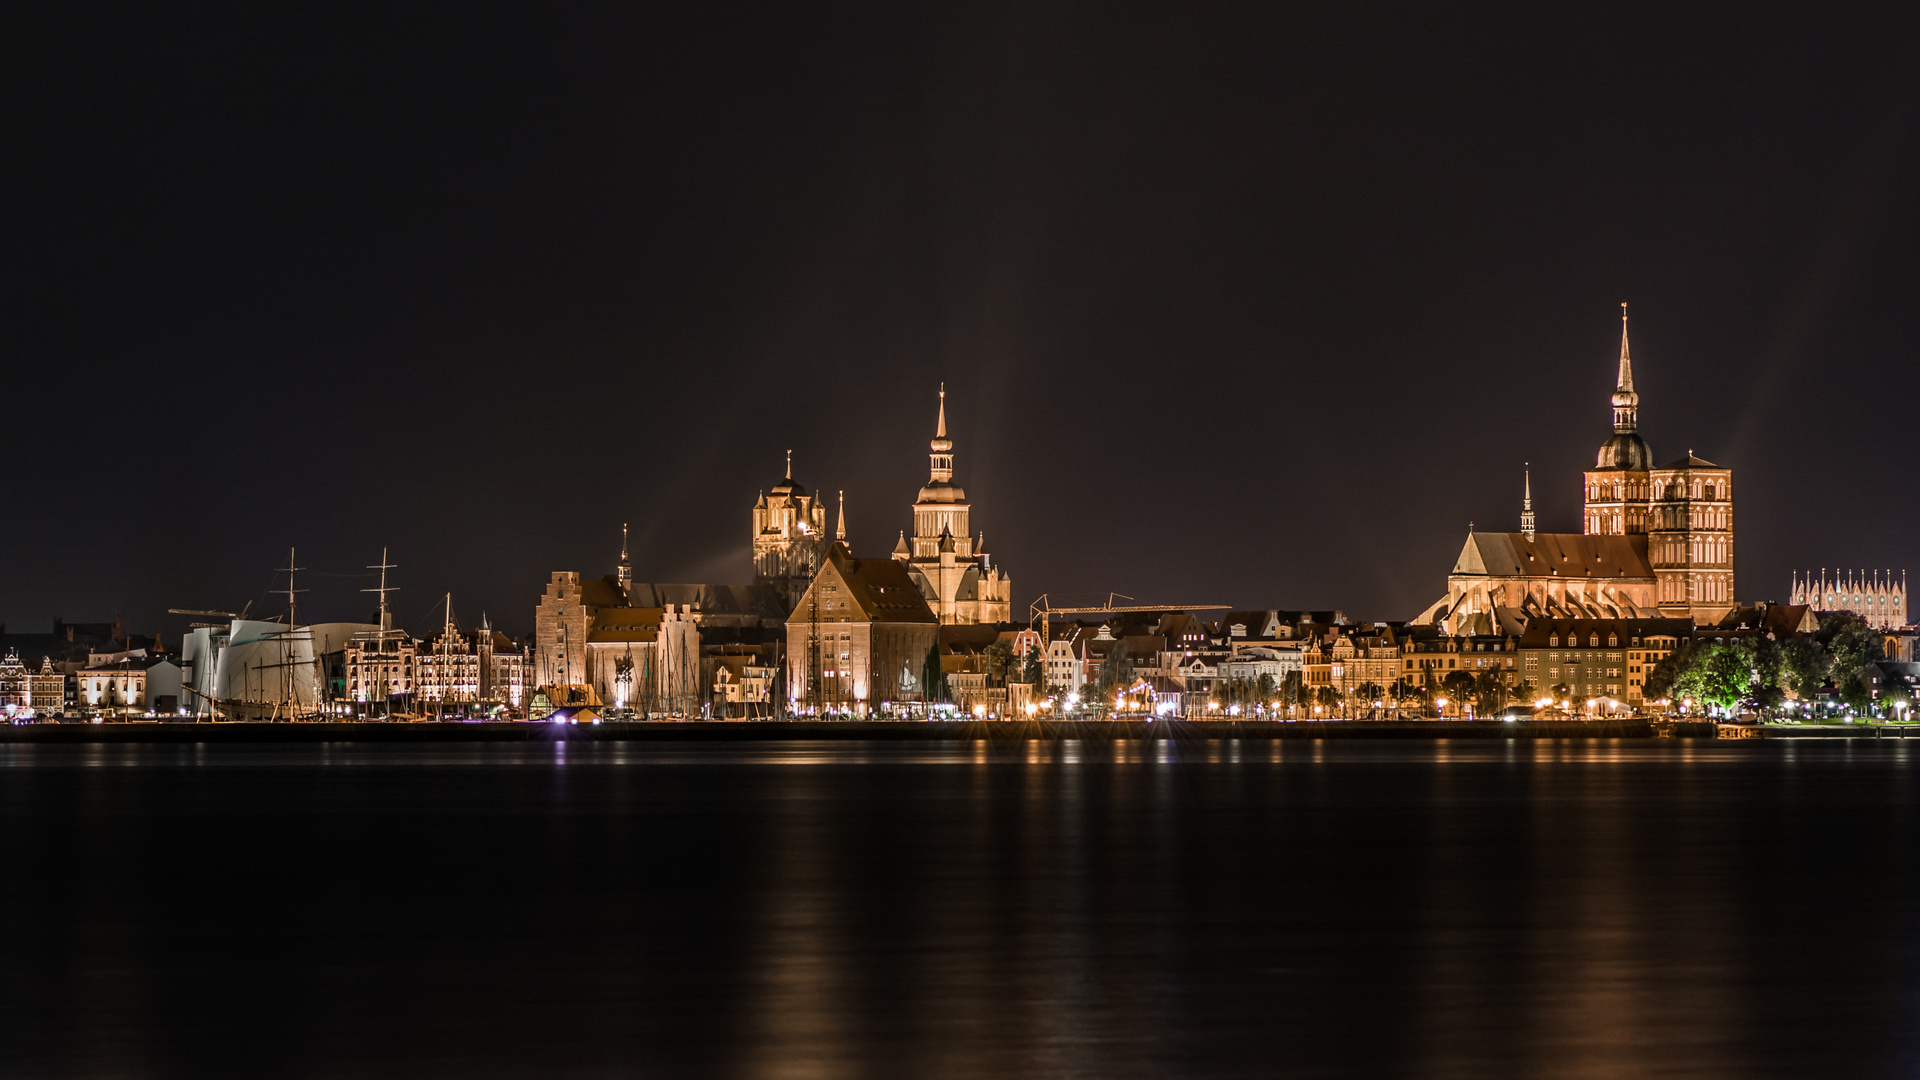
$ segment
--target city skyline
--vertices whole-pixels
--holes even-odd
[[[1741,599],[1784,599],[1796,569],[1909,566],[1920,512],[1901,492],[1900,432],[1873,388],[1898,384],[1920,339],[1916,221],[1906,199],[1920,166],[1900,28],[1756,15],[1730,43],[1717,20],[1681,13],[1646,27],[1564,13],[1495,27],[1419,14],[1386,39],[1334,16],[1220,15],[1166,25],[1004,17],[992,34],[904,11],[873,20],[636,21],[597,27],[393,21],[387,48],[289,13],[286,22],[132,20],[101,31],[125,48],[66,49],[62,15],[21,35],[50,42],[16,69],[67,92],[23,101],[20,153],[40,164],[16,193],[33,217],[10,247],[8,345],[25,411],[12,424],[11,480],[64,508],[0,541],[16,574],[0,605],[10,631],[113,616],[167,631],[166,607],[234,607],[266,594],[289,544],[320,570],[353,575],[386,545],[402,568],[401,621],[431,629],[440,597],[522,633],[530,598],[554,566],[606,572],[623,522],[650,580],[745,580],[737,506],[768,483],[789,447],[809,488],[846,492],[855,549],[879,555],[909,523],[929,387],[945,382],[996,560],[1017,571],[1016,611],[1035,595],[1199,597],[1407,618],[1428,603],[1468,521],[1514,528],[1526,462],[1541,529],[1579,527],[1578,471],[1606,426],[1615,304],[1631,301],[1643,424],[1663,462],[1692,448],[1742,476]],[[438,43],[451,34],[478,59],[448,68]],[[176,60],[208,73],[199,83],[171,77]],[[687,53],[648,51],[663,28]],[[343,578],[337,617],[360,617]]]

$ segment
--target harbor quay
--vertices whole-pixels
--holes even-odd
[[[1243,721],[956,721],[898,722],[874,721],[679,721],[572,723],[540,722],[397,723],[375,722],[268,723],[262,722],[198,723],[163,722],[0,726],[0,745],[59,744],[604,742],[977,741],[1001,744],[1078,741],[1088,744],[1171,741],[1200,744],[1246,741],[1345,739],[1578,739],[1715,738],[1718,725],[1703,721],[1664,722],[1642,718],[1593,721],[1335,721],[1294,723]],[[1865,726],[1834,733],[1870,736]]]

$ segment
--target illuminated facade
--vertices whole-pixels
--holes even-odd
[[[9,716],[28,709],[32,703],[28,671],[15,650],[10,649],[4,659],[0,661],[0,710],[4,710]]]
[[[1655,579],[1654,602],[1661,616],[1690,618],[1702,625],[1714,624],[1735,608],[1733,510],[1731,471],[1691,454],[1663,467],[1654,467],[1649,447],[1637,433],[1638,395],[1634,388],[1627,329],[1626,306],[1622,304],[1622,332],[1616,388],[1611,399],[1614,434],[1600,449],[1595,467],[1584,476],[1585,533],[1589,535],[1645,535],[1648,564]]]
[[[78,696],[81,704],[89,708],[106,711],[132,711],[145,709],[147,673],[144,669],[134,667],[130,660],[108,666],[86,668],[77,673]]]
[[[43,657],[40,669],[28,677],[31,706],[38,716],[45,717],[60,713],[65,706],[67,676],[55,670],[51,657]]]
[[[792,478],[792,456],[788,452],[786,476],[758,499],[751,514],[752,550],[755,583],[778,588],[785,603],[794,602],[812,578],[829,541],[824,503]],[[844,500],[841,506],[838,539],[845,541]]]
[[[905,564],[925,600],[943,624],[1001,623],[1010,620],[1010,579],[1001,573],[970,529],[970,508],[964,489],[954,482],[954,443],[948,436],[942,387],[935,438],[930,442],[930,480],[921,488],[913,508],[914,531],[910,541],[903,533],[892,557]]]
[[[924,701],[923,679],[928,655],[938,649],[938,621],[908,569],[895,560],[853,557],[836,542],[786,622],[789,706],[797,711],[850,711],[865,715],[875,704]]]
[[[1540,619],[1529,624],[1519,643],[1522,677],[1536,693],[1578,705],[1596,698],[1635,706],[1644,704],[1643,684],[1655,665],[1692,637],[1696,625],[1690,618],[1642,618],[1634,619]]]
[[[420,701],[444,706],[476,703],[480,697],[483,665],[478,651],[468,639],[449,623],[423,650],[416,653],[415,688]]]
[[[417,646],[411,637],[400,631],[387,630],[353,639],[344,650],[344,672],[347,697],[350,702],[377,712],[384,708],[402,707],[412,700],[416,690]]]
[[[1824,568],[1817,574],[1793,575],[1789,604],[1806,606],[1819,613],[1850,611],[1861,616],[1871,628],[1882,630],[1897,629],[1908,625],[1907,584],[1905,571],[1895,580],[1891,571],[1835,571],[1831,578]]]
[[[1624,304],[1618,374],[1611,400],[1613,435],[1600,447],[1594,468],[1584,473],[1582,534],[1537,532],[1527,476],[1519,532],[1483,533],[1472,529],[1449,577],[1447,594],[1414,620],[1439,625],[1449,634],[1497,634],[1505,616],[1522,621],[1536,617],[1576,619],[1686,618],[1711,626],[1735,609],[1732,471],[1691,455],[1662,467],[1654,467],[1651,450],[1637,431],[1637,407]]]
[[[1373,627],[1328,627],[1302,649],[1304,683],[1310,687],[1332,687],[1344,697],[1351,696],[1358,688],[1369,687],[1374,694],[1384,693],[1400,674],[1402,648],[1398,636],[1389,626],[1382,625]]]

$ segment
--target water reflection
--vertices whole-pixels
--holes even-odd
[[[19,1074],[978,1076],[1780,1076],[1912,1073],[1914,803],[1908,745],[1654,741],[1152,739],[895,743],[0,746],[0,900],[23,928],[0,964],[0,1045]]]

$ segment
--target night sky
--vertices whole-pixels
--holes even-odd
[[[632,522],[637,577],[662,581],[747,581],[749,509],[792,449],[803,485],[846,493],[855,554],[889,553],[925,474],[938,385],[946,382],[960,481],[1023,615],[1032,597],[1330,609],[1361,618],[1408,618],[1440,594],[1467,527],[1517,529],[1522,463],[1530,460],[1543,530],[1579,531],[1580,474],[1608,433],[1620,301],[1630,301],[1642,431],[1661,464],[1691,451],[1735,470],[1739,598],[1783,600],[1794,567],[1920,567],[1912,416],[1920,325],[1920,38],[1914,23],[1766,6],[1444,10],[1040,4],[590,8],[465,4],[175,12],[62,5],[2,17],[7,505],[0,617],[9,631],[43,631],[55,616],[179,632],[167,606],[283,610],[264,594],[297,544],[315,617],[363,617],[364,566],[391,547],[401,623],[425,633],[451,589],[456,615],[524,633],[551,570],[611,573],[623,520]]]

